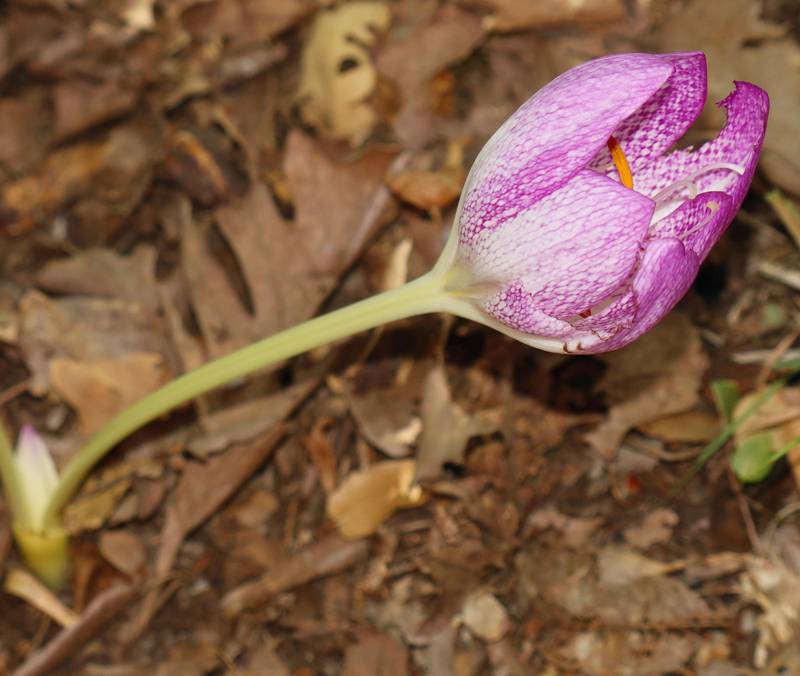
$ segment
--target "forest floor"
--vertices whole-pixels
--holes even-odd
[[[741,79],[767,89],[773,105],[761,166],[743,208],[677,309],[652,332],[622,351],[593,357],[541,353],[474,323],[433,315],[404,320],[308,354],[213,393],[132,435],[97,468],[64,513],[74,558],[71,583],[55,597],[28,575],[11,539],[8,509],[0,504],[0,673],[103,675],[258,675],[701,674],[705,676],[800,673],[800,454],[788,455],[759,483],[741,486],[729,468],[732,449],[756,432],[798,436],[800,389],[789,384],[679,490],[698,456],[725,424],[713,395],[718,380],[734,380],[743,395],[757,395],[773,378],[776,361],[798,356],[800,141],[800,9],[795,1],[443,0],[331,3],[319,0],[14,0],[0,5],[0,416],[10,433],[30,422],[42,433],[59,466],[116,412],[175,375],[324,311],[354,302],[427,271],[441,251],[469,165],[490,135],[519,104],[559,73],[588,59],[614,52],[703,50],[709,61],[709,105],[686,139],[694,145],[715,137],[725,118],[714,105]]]

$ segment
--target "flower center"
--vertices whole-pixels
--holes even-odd
[[[631,170],[626,157],[621,146],[613,135],[607,140],[607,146],[610,152],[612,160],[619,174],[621,184],[630,189],[633,189],[633,178]]]

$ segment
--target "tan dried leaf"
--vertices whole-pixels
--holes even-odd
[[[139,536],[129,530],[110,530],[101,533],[98,544],[100,552],[105,560],[118,570],[130,576],[136,575],[142,569],[146,561],[146,552],[144,544]]]
[[[378,32],[386,31],[390,22],[389,7],[384,2],[356,1],[317,14],[301,58],[301,82],[296,96],[304,120],[332,139],[346,139],[356,146],[371,133],[378,116],[366,100],[376,88],[377,76],[368,47],[374,44]]]
[[[424,503],[427,497],[419,486],[414,483],[416,464],[414,460],[399,460],[379,463],[361,471],[350,474],[328,498],[327,511],[342,536],[348,539],[355,539],[369,536],[399,509],[415,507]]]
[[[488,6],[494,13],[485,19],[484,25],[487,30],[502,32],[532,29],[550,28],[561,25],[579,23],[590,24],[623,20],[627,14],[623,0],[571,0],[567,3],[562,0],[538,0],[534,2],[521,2],[517,0],[482,0],[482,4]]]
[[[708,359],[703,350],[699,332],[684,315],[673,313],[640,340],[621,350],[602,356],[609,369],[601,385],[612,404],[607,419],[585,437],[597,451],[610,458],[615,454],[628,431],[634,427],[648,423],[668,415],[686,411],[697,405],[703,375],[708,367]]]
[[[168,380],[170,375],[161,355],[150,353],[132,353],[116,359],[105,359],[93,361],[82,361],[66,358],[59,358],[51,360],[49,377],[53,390],[75,409],[79,417],[82,431],[86,435],[90,435],[127,407]]]
[[[480,590],[469,595],[464,603],[461,616],[462,621],[470,630],[476,636],[487,642],[494,642],[500,640],[511,628],[511,622],[505,608],[494,595],[485,590]]]

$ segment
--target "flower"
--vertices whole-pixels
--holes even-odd
[[[31,425],[24,425],[21,430],[18,439],[15,456],[15,462],[20,490],[19,522],[32,532],[42,532],[44,523],[44,516],[48,502],[58,483],[58,473],[49,451],[43,439]]]
[[[706,60],[701,52],[657,55],[623,54],[599,58],[565,72],[530,98],[500,128],[481,151],[467,179],[456,217],[457,241],[453,255],[462,297],[454,311],[499,329],[533,346],[556,352],[603,352],[627,345],[663,318],[688,290],[704,258],[732,220],[751,182],[765,133],[769,104],[768,94],[753,84],[736,81],[734,91],[718,104],[727,110],[727,123],[717,138],[696,149],[669,150],[702,112],[707,93]]]
[[[7,495],[14,514],[13,528],[16,540],[28,564],[53,588],[61,587],[69,571],[69,558],[66,532],[60,527],[47,527],[45,523],[45,513],[58,484],[58,472],[45,442],[32,426],[26,424],[20,432],[14,456],[14,477],[11,481],[12,485],[6,485]]]

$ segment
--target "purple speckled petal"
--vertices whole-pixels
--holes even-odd
[[[653,201],[592,170],[582,170],[564,186],[504,223],[497,229],[479,231],[461,245],[462,258],[476,279],[495,280],[501,284],[516,282],[524,289],[531,304],[550,317],[566,319],[589,308],[610,296],[630,275],[640,255],[655,205]]]
[[[654,157],[658,157],[680,139],[701,113],[707,97],[707,71],[705,55],[701,52],[656,55],[673,67],[671,75],[658,91],[638,110],[620,124],[613,134],[623,149],[634,176],[635,188],[637,171],[642,168]],[[593,163],[593,167],[611,176],[617,176],[617,171],[612,162],[607,148],[603,148]]]
[[[545,337],[553,337],[558,338],[570,336],[574,331],[572,327],[568,322],[554,318],[539,310],[531,300],[529,291],[519,282],[511,282],[484,303],[483,308],[489,315],[508,326],[528,334]]]
[[[685,246],[696,254],[700,260],[703,260],[729,224],[734,212],[731,207],[732,198],[724,192],[708,192],[700,195],[694,199],[685,202],[676,210],[651,226],[650,234],[660,238],[673,237],[683,242]]]
[[[643,256],[639,267],[632,280],[632,288],[637,308],[635,319],[630,327],[619,332],[608,340],[598,336],[593,339],[580,340],[580,351],[588,353],[603,352],[620,348],[628,344],[650,329],[668,313],[687,292],[697,273],[700,261],[693,251],[687,250],[678,239],[654,239],[649,242]]]
[[[590,162],[621,122],[634,113],[655,94],[672,73],[673,66],[661,57],[647,54],[625,54],[600,58],[567,71],[540,90],[511,116],[487,143],[475,162],[465,185],[458,215],[463,241],[471,239],[477,232],[498,227],[561,186]]]
[[[692,179],[697,192],[722,191],[733,197],[729,207],[731,218],[740,205],[749,187],[759,156],[765,133],[769,109],[769,98],[765,91],[750,83],[736,82],[735,90],[718,105],[726,109],[728,117],[724,128],[717,138],[695,150],[681,150],[651,162],[635,175],[636,189],[652,197],[676,182]],[[737,164],[744,171],[741,175],[729,169],[704,170],[719,163]],[[688,185],[680,185],[674,192],[673,197],[687,197],[689,193]]]

